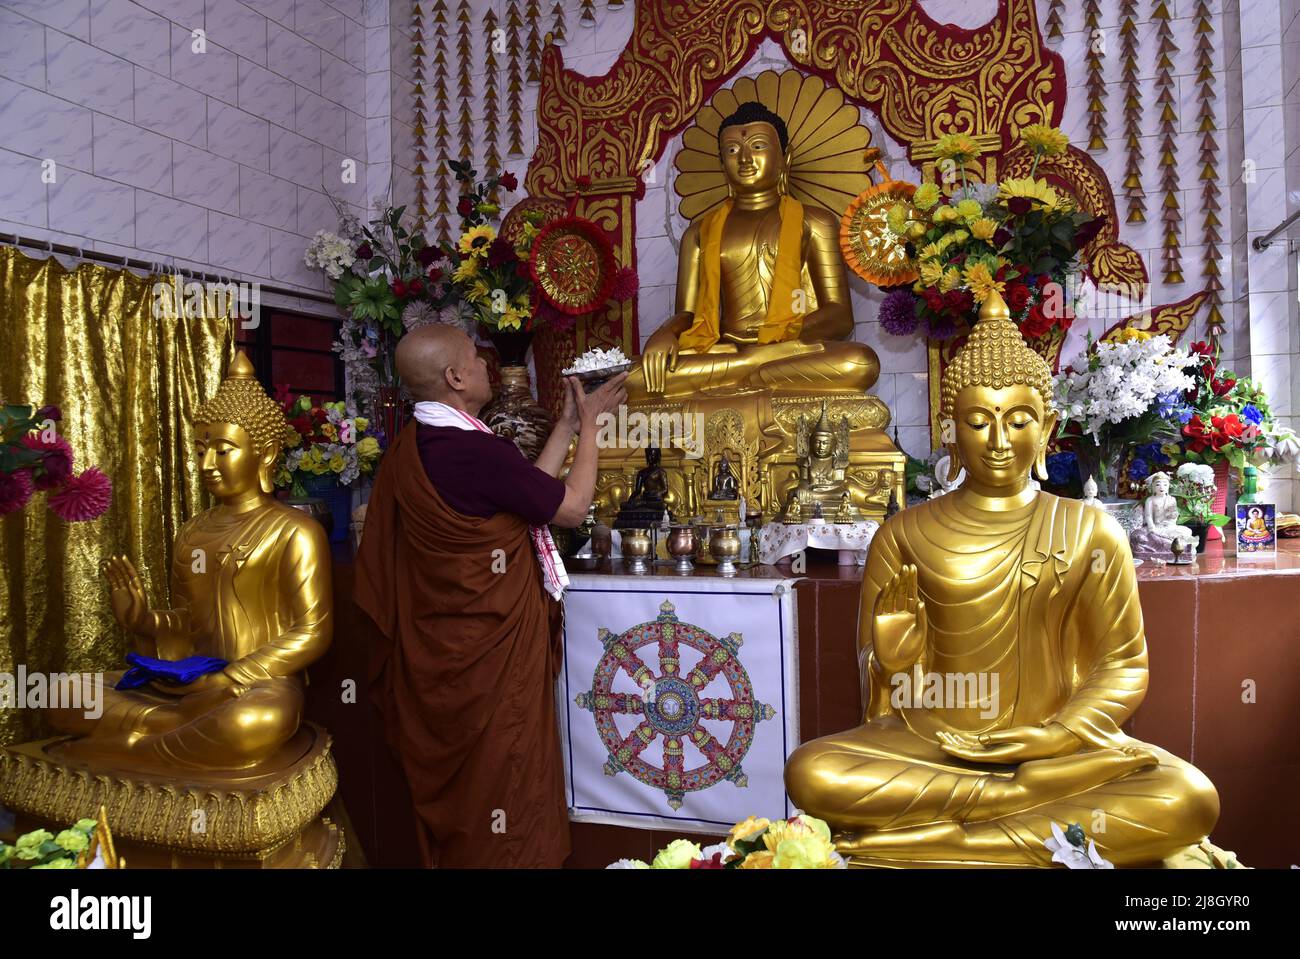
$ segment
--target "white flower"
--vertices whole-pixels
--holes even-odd
[[[1052,854],[1052,861],[1061,863],[1070,869],[1114,869],[1113,865],[1099,855],[1092,840],[1088,841],[1087,849],[1071,844],[1056,822],[1050,822],[1052,837],[1044,841],[1044,845]]]
[[[323,269],[331,279],[339,279],[345,269],[351,267],[355,260],[355,253],[351,244],[335,234],[323,230],[317,232],[306,250],[304,258],[306,265]]]
[[[1106,427],[1134,419],[1147,413],[1160,398],[1183,392],[1193,387],[1194,381],[1184,370],[1196,363],[1198,359],[1185,351],[1173,349],[1168,336],[1158,335],[1147,340],[1122,343],[1100,342],[1095,345],[1095,357],[1092,363],[1081,362],[1081,371],[1067,371],[1055,377],[1054,404],[1067,421],[1078,422],[1085,431],[1099,440]]]
[[[406,330],[410,331],[440,321],[439,313],[431,303],[425,300],[416,300],[408,304],[404,309],[402,315],[402,321]]]
[[[650,869],[649,865],[642,861],[637,859],[628,859],[624,858],[608,865],[605,869]]]
[[[578,373],[592,372],[629,363],[629,359],[618,346],[608,350],[597,348],[593,348],[575,359],[573,365],[562,371],[562,375],[568,376]]]

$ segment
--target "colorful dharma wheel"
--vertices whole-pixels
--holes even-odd
[[[574,316],[592,312],[603,306],[609,297],[614,279],[615,265],[612,247],[603,230],[593,222],[577,216],[566,216],[547,224],[534,241],[530,262],[533,275],[542,296],[559,311]]]
[[[599,635],[605,650],[596,667],[592,689],[576,696],[576,705],[593,712],[597,731],[609,755],[604,768],[611,777],[624,771],[651,788],[662,790],[674,811],[682,807],[686,793],[704,790],[725,779],[742,788],[749,785],[741,764],[752,745],[757,723],[775,717],[774,707],[755,700],[749,676],[737,657],[743,639],[737,632],[719,639],[697,626],[679,621],[672,602],[664,601],[659,617],[615,635],[602,627]],[[702,656],[689,673],[681,675],[681,652],[683,645]],[[612,685],[620,673],[626,674],[642,693],[615,692]],[[654,741],[662,740],[663,765],[656,765],[644,755]],[[726,684],[725,696],[714,698],[704,692],[719,676]],[[731,724],[723,744],[704,723]],[[627,735],[620,731],[615,716],[637,717]],[[641,658],[643,649],[657,656],[657,669]],[[693,750],[690,762],[703,761],[688,768],[687,745]]]
[[[848,206],[841,220],[840,245],[846,262],[856,273],[871,283],[884,287],[913,282],[919,275],[915,264],[906,252],[905,239],[891,230],[886,219],[889,209],[900,202],[909,206],[917,188],[909,183],[889,179],[882,165],[878,165],[882,182],[866,189]]]

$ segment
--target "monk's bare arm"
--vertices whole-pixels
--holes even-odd
[[[565,495],[551,522],[563,527],[576,527],[582,522],[593,497],[597,472],[599,421],[602,415],[615,413],[628,396],[624,387],[627,376],[626,372],[610,380],[589,395],[582,395],[582,388],[574,381],[567,381],[572,391],[581,424],[578,445],[570,471],[565,480]]]
[[[822,209],[809,206],[805,208],[805,216],[809,232],[807,264],[819,307],[805,316],[799,339],[811,342],[847,339],[852,336],[854,326],[847,275],[839,245],[839,222],[837,217]]]
[[[534,462],[535,466],[554,477],[558,477],[563,467],[574,432],[573,427],[562,417],[555,425],[542,451]]]

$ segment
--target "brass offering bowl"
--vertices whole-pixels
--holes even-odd
[[[667,543],[667,551],[675,560],[677,573],[687,574],[693,571],[692,558],[695,554],[698,547],[695,528],[689,524],[673,524]]]
[[[710,552],[717,564],[719,572],[724,575],[734,575],[736,568],[735,561],[739,556],[741,543],[737,528],[731,525],[713,526],[709,544]]]
[[[649,531],[645,529],[626,529],[621,532],[622,555],[632,573],[641,574],[647,572],[651,546]]]

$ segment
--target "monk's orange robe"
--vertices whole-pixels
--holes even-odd
[[[357,566],[357,601],[385,637],[372,661],[371,692],[384,718],[387,739],[405,771],[419,823],[426,865],[445,867],[560,867],[569,852],[569,833],[554,688],[561,652],[560,607],[545,593],[527,523],[506,512],[487,518],[465,516],[448,507],[431,484],[419,456],[414,421],[403,430],[386,455],[371,496]]]

